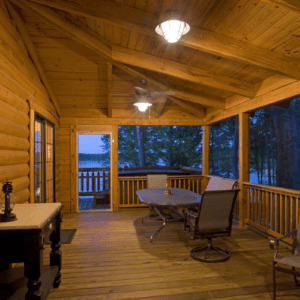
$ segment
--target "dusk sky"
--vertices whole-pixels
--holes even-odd
[[[101,136],[103,135],[93,134],[80,134],[79,136],[78,134],[79,152],[79,153],[98,154],[102,153],[102,147],[100,147],[104,144],[101,141]]]

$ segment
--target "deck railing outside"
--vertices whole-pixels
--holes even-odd
[[[299,211],[300,191],[275,187],[250,183],[243,183],[246,188],[247,210],[247,218],[246,223],[271,235],[276,237],[280,237],[290,232],[298,227]],[[292,243],[292,239],[286,239],[287,243]]]
[[[147,176],[142,176],[138,177],[137,176],[133,177],[119,177],[119,182],[120,200],[119,207],[136,207],[145,206],[145,204],[141,203],[138,198],[136,194],[136,190],[147,188]],[[205,180],[203,175],[177,175],[175,176],[167,176],[170,183],[170,187],[175,188],[182,188],[187,189],[196,193],[200,194],[203,189],[203,185]]]

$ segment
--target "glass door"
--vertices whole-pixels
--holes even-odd
[[[79,211],[102,210],[111,210],[111,138],[110,134],[78,134],[78,199]]]

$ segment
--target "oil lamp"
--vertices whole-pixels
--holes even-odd
[[[14,205],[13,197],[11,193],[12,193],[13,189],[11,182],[7,182],[9,181],[3,183],[2,192],[3,190],[3,196],[1,200],[1,209],[4,213],[5,214],[0,214],[0,222],[9,222],[17,220],[16,215],[13,213],[12,212]]]

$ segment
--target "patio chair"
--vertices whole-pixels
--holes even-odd
[[[148,188],[165,188],[166,186],[166,181],[168,177],[166,174],[150,175],[151,174],[147,175],[148,184]]]
[[[196,213],[192,210],[184,210],[184,232],[192,239],[207,239],[208,243],[207,245],[200,247],[193,248],[190,252],[190,256],[194,259],[199,261],[212,263],[225,261],[229,259],[230,255],[228,251],[214,246],[212,244],[212,239],[221,236],[231,236],[232,219],[233,215],[232,213],[239,189],[226,190],[208,191],[203,192],[199,206],[198,213]],[[209,258],[211,251],[218,252],[221,256],[221,258]],[[204,257],[196,256],[194,253],[206,251]]]
[[[275,238],[270,241],[270,248],[274,250],[273,269],[273,299],[276,300],[276,271],[280,271],[294,276],[295,284],[300,287],[300,283],[297,279],[300,275],[300,271],[296,271],[296,268],[300,268],[300,220],[299,218],[298,228],[294,230],[286,235],[279,238]],[[293,236],[292,250],[290,255],[277,256],[279,248],[279,241],[291,236]],[[285,265],[285,267],[276,265],[278,264]]]
[[[148,176],[147,174],[148,188],[165,188],[166,186],[166,181],[168,177],[166,174],[157,174],[153,175],[149,174]],[[158,214],[156,213],[152,213],[148,215],[149,218],[153,220],[153,219],[155,220],[158,216]],[[142,224],[144,221],[145,216],[142,220]],[[150,209],[153,209],[151,208],[153,207],[149,206]]]

